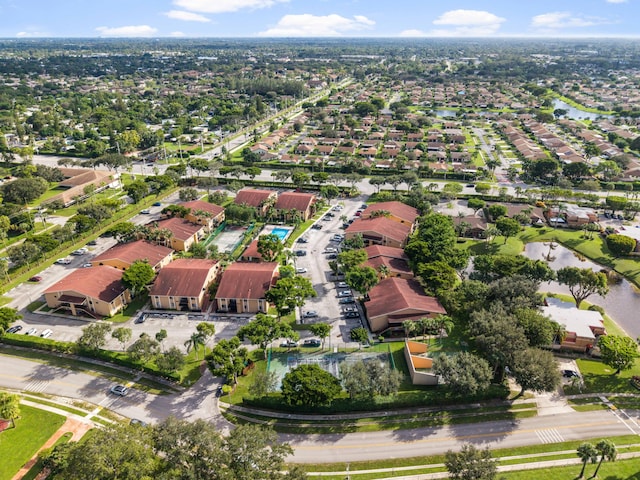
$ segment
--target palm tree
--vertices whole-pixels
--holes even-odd
[[[405,335],[407,338],[412,337],[416,330],[416,323],[410,320],[406,320],[402,322],[402,325],[405,331]]]
[[[589,460],[591,463],[595,464],[598,458],[598,451],[593,444],[586,442],[580,445],[577,449],[577,454],[580,458],[582,460],[583,464],[580,474],[578,478],[580,479],[584,478],[584,471]]]
[[[194,332],[188,340],[184,344],[187,350],[188,354],[193,347],[193,349],[196,355],[196,360],[198,360],[198,348],[200,345],[205,346],[205,336],[198,332]]]
[[[382,280],[388,277],[390,273],[390,270],[388,266],[383,264],[378,267],[378,272]]]
[[[617,450],[615,444],[609,440],[604,439],[606,440],[602,440],[596,444],[595,448],[600,455],[600,460],[593,475],[589,478],[596,478],[600,467],[604,460],[611,461],[615,461],[617,454]]]
[[[447,315],[439,314],[434,319],[437,325],[439,334],[439,340],[441,341],[444,334],[449,335],[455,326],[453,320]]]
[[[11,419],[12,427],[15,428],[15,418],[20,416],[20,397],[16,394],[0,392],[0,418]]]

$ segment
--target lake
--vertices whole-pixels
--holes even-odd
[[[624,280],[620,283],[610,285],[609,292],[605,298],[595,294],[584,300],[602,307],[608,315],[634,339],[640,336],[640,293],[628,280]],[[569,266],[583,268],[590,268],[595,271],[600,271],[603,267],[587,259],[583,259],[570,250],[557,243],[552,251],[553,260],[548,264],[555,270]],[[545,259],[549,251],[549,244],[545,242],[534,242],[526,245],[524,255],[532,259]],[[556,293],[570,294],[568,288],[555,282],[550,282],[541,284],[541,291]]]
[[[604,114],[589,112],[576,108],[559,99],[554,99],[553,104],[554,109],[562,109],[568,112],[565,117],[573,119],[582,119],[595,120],[598,118],[612,118],[612,116]]]

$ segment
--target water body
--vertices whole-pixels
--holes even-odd
[[[623,280],[621,283],[610,285],[609,292],[605,298],[594,294],[585,301],[602,307],[608,315],[634,339],[640,336],[640,292],[628,280]],[[555,243],[555,247],[551,252],[553,259],[549,264],[554,270],[569,266],[583,268],[590,268],[595,271],[600,271],[603,267],[587,259],[583,259],[570,250]],[[545,242],[536,242],[525,245],[524,255],[532,259],[545,259],[549,252],[549,244]],[[550,282],[541,284],[541,290],[556,293],[570,294],[568,288],[555,282]]]
[[[612,116],[605,114],[589,112],[576,108],[559,99],[553,99],[553,105],[554,109],[560,109],[567,110],[568,114],[564,117],[576,120],[580,119],[587,120],[595,120],[599,118],[612,118]]]

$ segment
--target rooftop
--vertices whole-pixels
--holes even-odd
[[[124,263],[131,264],[137,260],[147,260],[151,266],[155,266],[174,251],[170,248],[155,244],[142,240],[133,241],[133,242],[117,244],[99,255],[93,258],[92,262],[97,263],[109,260],[119,260]]]
[[[436,298],[426,295],[423,289],[417,281],[398,278],[385,279],[378,283],[369,293],[370,301],[366,303],[367,316],[371,318],[386,315],[392,315],[409,310],[409,315],[414,315],[423,316],[427,313],[446,314],[446,310],[442,306]]]
[[[259,299],[264,298],[266,292],[271,287],[278,268],[278,264],[274,262],[268,263],[234,263],[228,266],[222,276],[219,287],[216,294],[216,298],[236,298]]]
[[[156,279],[150,292],[151,295],[170,296],[198,297],[207,286],[206,283],[210,273],[211,269],[215,268],[217,261],[213,260],[201,259],[185,258],[175,260],[161,270]]]
[[[121,280],[123,272],[111,266],[96,266],[96,267],[76,269],[68,275],[48,288],[44,293],[62,292],[71,291],[87,297],[96,298],[109,303],[127,290]]]

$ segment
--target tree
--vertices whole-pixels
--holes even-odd
[[[460,281],[456,270],[444,261],[436,261],[434,262],[419,264],[416,273],[421,280],[426,290],[434,295],[443,290],[450,290]]]
[[[327,200],[330,204],[332,200],[340,196],[340,190],[337,186],[333,185],[325,185],[320,188],[320,195]]]
[[[347,272],[353,268],[360,265],[366,261],[368,257],[365,250],[360,249],[358,250],[352,250],[344,251],[338,254],[337,261],[339,265],[341,265],[344,271]]]
[[[583,479],[586,466],[589,461],[593,464],[597,463],[598,457],[598,451],[593,444],[586,442],[579,445],[577,449],[577,456],[581,459],[582,463],[582,468],[580,474],[578,478]]]
[[[576,308],[579,308],[583,300],[596,293],[601,296],[605,296],[608,292],[607,277],[605,273],[601,272],[595,272],[587,267],[583,269],[576,267],[565,267],[557,270],[557,278],[559,283],[567,285],[576,303]]]
[[[345,389],[349,394],[351,399],[358,398],[368,398],[373,399],[376,395],[385,396],[396,394],[402,379],[402,377],[399,372],[390,368],[388,364],[384,364],[377,361],[360,361],[352,363],[344,362],[340,364],[340,378]]]
[[[347,284],[358,292],[362,293],[366,297],[371,289],[378,284],[379,280],[376,270],[369,266],[355,266],[347,271],[345,279]]]
[[[607,246],[613,255],[617,257],[630,254],[636,247],[636,240],[630,237],[624,235],[616,234],[611,234],[606,237]]]
[[[2,187],[3,203],[12,203],[20,205],[25,205],[35,200],[41,195],[45,193],[49,187],[47,181],[39,177],[33,178],[20,178],[8,183]]]
[[[320,337],[322,344],[322,349],[324,349],[325,342],[326,338],[330,335],[331,330],[331,326],[328,324],[320,322],[320,323],[311,324],[308,328],[314,336]]]
[[[296,341],[299,337],[297,333],[292,330],[290,324],[282,322],[270,315],[258,313],[255,319],[243,326],[239,329],[237,335],[240,340],[249,339],[252,345],[258,345],[264,352],[264,358],[267,359],[267,347],[272,341],[278,338],[288,338]]]
[[[614,443],[609,440],[604,439],[598,442],[595,447],[599,454],[600,455],[600,459],[597,466],[595,471],[591,478],[596,478],[599,470],[604,460],[611,461],[615,461],[617,457],[617,449]]]
[[[149,194],[149,185],[142,180],[136,180],[126,186],[125,190],[128,196],[132,199],[134,203],[139,203],[143,198]]]
[[[279,382],[276,373],[272,371],[258,371],[253,373],[253,381],[249,387],[249,393],[257,397],[262,397],[272,392],[276,391]]]
[[[205,339],[204,335],[199,332],[194,332],[187,341],[184,342],[184,346],[185,346],[188,354],[193,348],[197,360],[199,358],[198,353],[199,348],[202,344],[203,349],[205,345]]]
[[[617,211],[622,211],[626,207],[628,203],[628,199],[626,197],[616,196],[607,196],[605,200],[606,206],[614,213]]]
[[[167,329],[162,329],[157,332],[156,331],[155,338],[156,340],[160,345],[163,350],[163,343],[166,338],[167,338],[168,334],[169,333],[165,330]]]
[[[496,220],[496,227],[500,233],[505,239],[504,243],[506,244],[509,237],[517,235],[520,231],[520,223],[516,219],[505,217],[501,217]]]
[[[527,338],[530,346],[534,347],[538,346],[543,347],[551,345],[553,341],[554,335],[558,328],[558,324],[547,317],[538,310],[532,308],[516,309],[514,313],[517,320],[518,325],[522,327]]]
[[[210,369],[215,376],[224,376],[228,383],[235,385],[237,382],[237,377],[242,371],[248,358],[248,352],[246,348],[240,346],[240,341],[237,336],[228,340],[221,338],[206,358]]]
[[[179,199],[183,202],[191,201],[196,200],[200,197],[200,195],[197,189],[189,187],[190,188],[184,188],[179,191]]]
[[[169,373],[173,373],[178,371],[184,366],[185,362],[185,357],[178,347],[172,345],[167,351],[156,357],[155,362],[157,366],[162,372]]]
[[[158,342],[146,333],[142,333],[138,339],[133,344],[129,346],[128,351],[133,359],[143,364],[148,362],[158,355],[160,351]]]
[[[260,235],[258,238],[257,249],[260,254],[265,262],[274,262],[283,250],[284,246],[279,237],[275,234],[267,234],[265,235]]]
[[[531,390],[537,392],[550,392],[555,390],[559,385],[561,380],[558,365],[552,353],[548,351],[535,348],[529,348],[516,352],[513,362],[510,365],[510,369],[516,381],[521,387],[520,395],[523,395],[526,390]]]
[[[203,336],[205,343],[210,339],[214,338],[216,332],[214,323],[206,322],[201,322],[196,325],[197,332]]]
[[[155,272],[152,266],[147,261],[139,260],[135,260],[131,265],[122,275],[122,281],[125,286],[131,290],[132,296],[134,296],[142,291],[145,286],[151,283],[155,276]]]
[[[623,370],[628,370],[632,368],[634,361],[638,356],[637,344],[631,337],[615,335],[604,335],[599,337],[598,346],[600,348],[602,361],[607,365],[616,370],[614,374],[618,374]]]
[[[339,395],[342,390],[339,380],[335,377],[315,364],[303,364],[291,370],[283,377],[281,390],[284,398],[287,403],[291,405],[316,406],[328,405]]]
[[[88,325],[82,329],[82,334],[77,341],[79,347],[91,350],[97,350],[106,344],[106,335],[111,332],[111,325],[107,323],[97,322]]]
[[[367,329],[362,327],[358,327],[350,330],[350,340],[357,342],[361,345],[369,343],[369,337]]]
[[[11,324],[18,320],[22,318],[22,314],[19,314],[17,310],[9,307],[0,307],[0,334],[4,332]]]
[[[480,450],[471,444],[464,444],[460,452],[456,453],[451,450],[447,451],[445,457],[445,465],[450,475],[450,478],[462,480],[491,480],[495,479],[497,471],[497,465],[496,460],[492,458],[490,450],[488,448]]]
[[[495,222],[496,221],[500,218],[506,216],[507,214],[507,207],[501,204],[491,204],[487,209],[491,219]]]
[[[273,303],[277,310],[279,318],[287,311],[291,311],[298,307],[304,306],[306,299],[317,295],[310,280],[301,276],[296,276],[289,278],[282,278],[277,281],[276,285],[267,291],[265,297],[270,303]]]
[[[0,392],[0,418],[7,419],[11,421],[13,429],[15,427],[15,418],[20,417],[20,395],[4,392]]]
[[[492,377],[492,373],[491,368],[488,362],[482,358],[468,352],[462,352],[451,356],[443,354],[435,358],[433,364],[433,370],[435,374],[441,376],[451,391],[460,396],[472,396],[489,388]]]
[[[119,327],[112,331],[111,336],[122,344],[122,350],[125,352],[126,344],[132,337],[132,329],[125,327]]]

